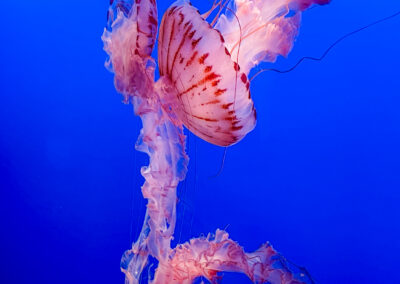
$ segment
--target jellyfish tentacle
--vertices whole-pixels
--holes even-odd
[[[347,33],[336,40],[330,45],[328,47],[319,57],[305,56],[301,58],[291,67],[287,69],[281,70],[274,68],[265,68],[260,70],[250,78],[250,82],[251,81],[256,78],[256,77],[262,73],[267,71],[271,71],[279,73],[287,73],[292,71],[298,67],[302,62],[306,60],[317,61],[322,61],[334,47],[344,40],[353,35],[371,27],[391,19],[400,15],[400,11],[397,12],[381,19],[375,21],[365,26],[363,26],[359,28],[348,33]]]
[[[214,27],[216,23],[224,8],[228,8],[227,6],[230,2],[232,0],[225,0],[225,2],[221,2],[223,1],[221,0],[219,5],[219,9],[213,20],[211,21],[210,25]]]
[[[201,15],[204,19],[207,19],[216,8],[221,4],[222,0],[214,0],[212,5],[210,9],[211,10],[209,10]]]
[[[222,172],[224,168],[226,158],[228,147],[224,147],[224,150],[220,165],[219,169],[217,173],[209,177],[212,178],[216,178],[221,175]]]

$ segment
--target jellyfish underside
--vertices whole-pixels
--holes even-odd
[[[134,4],[123,1],[112,1],[109,12],[110,26],[103,34],[104,49],[110,57],[105,66],[114,73],[115,88],[124,96],[126,102],[132,102],[136,115],[140,116],[143,126],[135,149],[149,155],[150,164],[140,170],[146,181],[142,187],[143,198],[147,199],[147,209],[142,229],[136,242],[125,252],[121,261],[121,270],[126,274],[125,282],[130,284],[139,283],[150,257],[156,259],[158,263],[153,276],[148,278],[149,283],[192,283],[197,277],[204,277],[213,283],[217,281],[222,271],[243,272],[255,283],[314,283],[306,271],[295,267],[288,262],[267,243],[254,252],[248,254],[223,230],[197,238],[171,248],[176,219],[176,189],[180,181],[184,180],[187,171],[188,157],[185,152],[185,138],[183,126],[204,140],[220,146],[229,146],[238,142],[255,127],[256,113],[250,94],[250,83],[247,76],[252,68],[262,61],[274,62],[278,55],[286,56],[291,49],[300,24],[301,12],[313,4],[327,4],[328,0],[237,0],[222,14],[222,9],[228,4],[223,1],[215,2],[210,11],[219,8],[217,15],[209,24],[206,20],[210,13],[201,15],[187,0],[180,0],[172,4],[163,17],[160,27],[158,50],[158,66],[161,78],[154,83],[155,62],[150,56],[156,39],[157,29],[157,9],[155,0],[137,0]]]

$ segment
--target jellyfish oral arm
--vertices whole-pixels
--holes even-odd
[[[143,197],[148,200],[145,219],[142,230],[138,239],[133,245],[131,250],[125,252],[121,265],[127,279],[131,279],[129,283],[138,283],[141,274],[147,260],[148,255],[152,255],[161,263],[167,263],[170,253],[171,247],[170,243],[174,233],[176,217],[176,189],[180,180],[184,179],[186,172],[188,159],[184,151],[185,145],[185,137],[182,131],[182,125],[174,125],[160,106],[157,100],[151,100],[134,97],[132,100],[137,113],[141,118],[143,127],[136,145],[137,150],[148,154],[150,162],[148,166],[142,167],[141,172],[145,180],[142,190]]]
[[[160,265],[155,274],[154,283],[168,283],[172,284],[191,283],[198,277],[205,277],[213,283],[220,278],[218,274],[223,271],[244,273],[255,283],[289,283],[294,284],[309,283],[306,275],[306,271],[298,270],[295,274],[291,268],[287,261],[279,254],[267,243],[262,246],[256,251],[252,253],[247,253],[234,241],[230,239],[227,232],[218,229],[214,235],[210,234],[206,237],[192,239],[190,242],[177,246],[171,253],[171,258],[169,262],[163,265]]]

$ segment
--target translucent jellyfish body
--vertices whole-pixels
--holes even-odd
[[[227,232],[220,230],[206,237],[194,238],[186,243],[171,247],[176,221],[176,187],[185,177],[188,161],[185,151],[185,137],[183,133],[183,125],[202,139],[220,146],[228,146],[238,142],[255,127],[256,117],[254,105],[250,95],[250,83],[247,76],[252,68],[262,61],[274,61],[278,55],[286,56],[291,49],[299,28],[302,11],[313,4],[326,4],[329,0],[234,0],[224,14],[220,15],[226,3],[219,1],[212,6],[220,9],[215,20],[210,23],[206,19],[210,12],[202,15],[186,0],[180,0],[172,4],[164,14],[160,28],[158,51],[158,64],[160,79],[154,83],[155,61],[150,56],[154,47],[157,33],[157,10],[155,0],[136,0],[136,2],[112,1],[109,13],[111,25],[103,34],[104,49],[110,57],[105,66],[115,74],[115,87],[124,97],[126,102],[133,102],[135,113],[141,117],[143,126],[135,148],[149,155],[150,161],[148,166],[142,168],[141,173],[145,179],[142,192],[147,201],[147,210],[142,229],[137,241],[125,252],[120,266],[126,277],[126,284],[139,283],[145,275],[150,283],[191,283],[198,277],[202,276],[215,283],[223,271],[243,272],[255,283],[313,283],[306,271],[291,265],[267,243],[254,252],[246,253],[243,248],[229,237]],[[155,270],[148,275],[147,265],[150,257],[156,259],[158,264]]]

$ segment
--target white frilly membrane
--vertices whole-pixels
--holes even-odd
[[[223,271],[244,272],[254,283],[314,283],[306,271],[288,262],[267,243],[253,253],[247,253],[221,229],[205,237],[195,238],[186,243],[171,248],[176,219],[176,188],[186,175],[188,160],[185,150],[185,137],[183,133],[183,124],[188,124],[190,130],[200,127],[192,118],[182,119],[182,106],[176,105],[183,102],[173,97],[185,94],[184,86],[192,86],[190,91],[200,85],[201,96],[208,96],[205,101],[193,99],[198,105],[205,104],[218,105],[228,113],[225,119],[233,122],[232,131],[239,131],[243,125],[235,115],[243,115],[245,109],[250,115],[254,108],[248,94],[249,84],[247,76],[251,68],[262,61],[274,61],[278,55],[286,56],[291,48],[299,27],[301,11],[313,4],[326,4],[328,0],[252,0],[236,0],[227,15],[221,15],[213,29],[185,0],[177,1],[167,10],[164,21],[178,24],[171,30],[161,24],[162,46],[166,41],[173,52],[159,51],[161,78],[154,83],[155,62],[151,57],[157,32],[157,12],[155,0],[138,0],[133,5],[121,0],[112,2],[109,14],[116,15],[109,30],[105,29],[103,36],[104,48],[110,57],[105,66],[115,74],[115,87],[124,97],[126,102],[132,102],[137,115],[141,117],[143,127],[136,145],[137,150],[148,154],[150,161],[148,166],[142,168],[141,173],[145,179],[142,192],[147,201],[147,210],[143,226],[137,241],[124,254],[121,260],[121,269],[126,275],[125,284],[139,283],[144,278],[150,283],[192,283],[197,277],[204,277],[213,283],[217,282]],[[234,96],[224,80],[224,73],[235,71],[243,85],[239,86],[244,94],[236,93],[239,87],[235,83]],[[211,123],[225,113],[207,107],[202,119]],[[199,71],[205,73],[204,78],[191,82],[197,75],[183,76],[189,72],[185,67],[194,63]],[[155,273],[150,273],[146,267],[150,256],[159,261]],[[215,54],[220,55],[220,48],[227,57],[218,62],[207,61]],[[233,97],[247,95],[236,107]],[[215,144],[229,136],[225,136],[212,140]],[[218,46],[218,50],[207,50],[207,46],[214,48]],[[175,34],[180,28],[184,35]],[[236,139],[232,143],[241,139],[236,132]],[[206,93],[207,88],[212,89],[211,94]],[[217,66],[224,63],[231,66]],[[217,45],[211,41],[219,41]],[[249,131],[253,128],[246,126]]]
[[[261,62],[275,62],[278,55],[286,57],[291,50],[295,39],[298,34],[301,18],[301,12],[309,7],[313,4],[327,4],[331,0],[234,0],[229,10],[235,13],[229,12],[220,16],[215,26],[223,35],[227,49],[231,52],[232,58],[238,58],[238,62],[244,72],[248,75],[251,69]]]

